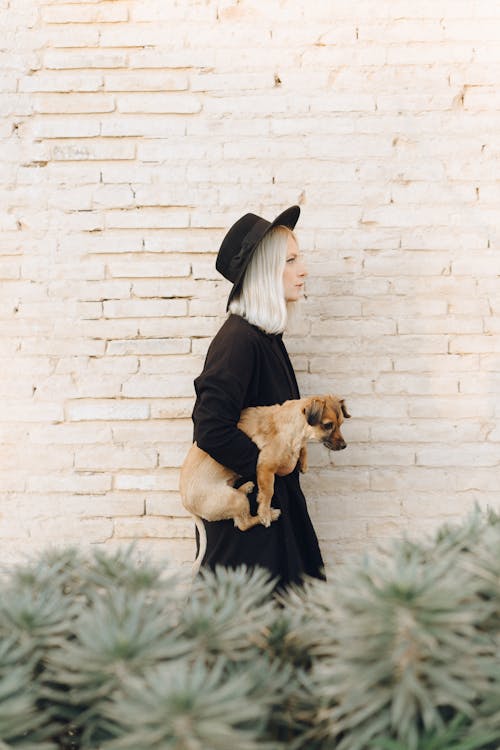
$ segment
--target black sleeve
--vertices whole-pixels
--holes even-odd
[[[203,372],[195,381],[197,400],[193,414],[194,428],[194,439],[200,448],[212,456],[215,460],[244,477],[255,476],[259,450],[255,443],[237,427],[241,412],[248,402],[247,395],[258,366],[258,354],[255,342],[251,337],[243,334],[216,336],[208,352]]]

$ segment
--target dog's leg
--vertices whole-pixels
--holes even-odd
[[[300,448],[299,459],[299,469],[301,473],[307,472],[308,468],[308,460],[307,445],[305,444]]]
[[[257,474],[258,494],[257,498],[258,504],[258,516],[261,522],[264,526],[269,527],[272,521],[277,520],[280,514],[280,510],[271,507],[271,503],[274,490],[274,470],[265,465],[257,466]]]
[[[248,530],[256,525],[261,524],[261,520],[259,516],[251,516],[249,508],[234,518],[235,526],[242,531]],[[248,495],[254,488],[254,482],[248,482],[238,488],[238,491],[243,492]],[[271,509],[272,513],[272,520],[276,520],[281,512],[276,509]]]
[[[234,515],[234,523],[237,528],[242,531],[245,531],[260,523],[260,520],[258,516],[251,516],[250,509],[248,501],[246,501],[246,506],[243,507],[240,513]],[[249,481],[239,487],[236,491],[247,495],[253,491],[255,484],[251,481]]]

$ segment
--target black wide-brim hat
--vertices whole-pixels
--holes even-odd
[[[270,230],[281,225],[293,230],[298,220],[301,208],[297,205],[293,205],[277,216],[272,222],[252,213],[247,213],[236,222],[228,231],[221,244],[216,261],[216,269],[228,280],[234,284],[229,296],[227,306],[228,307],[235,294],[240,290],[246,270],[258,245]]]

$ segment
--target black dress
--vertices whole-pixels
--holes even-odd
[[[271,405],[300,397],[294,372],[281,336],[267,334],[238,315],[230,315],[213,340],[208,351],[203,371],[194,383],[197,397],[193,412],[194,438],[198,445],[216,460],[239,474],[244,482],[255,478],[259,448],[236,426],[241,412],[246,407]],[[281,509],[281,516],[267,528],[260,524],[245,532],[236,529],[232,520],[204,522],[207,534],[207,549],[201,565],[213,569],[218,565],[234,567],[242,564],[266,567],[278,580],[278,586],[283,587],[292,582],[300,582],[303,574],[324,579],[323,561],[316,536],[299,482],[299,471],[297,467],[292,473],[284,477],[276,476],[272,506]],[[252,515],[257,513],[256,492],[249,496]]]

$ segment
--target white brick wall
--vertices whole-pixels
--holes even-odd
[[[9,562],[48,544],[116,545],[136,539],[142,549],[187,565],[194,553],[193,526],[182,509],[177,491],[179,466],[190,442],[194,376],[200,371],[208,342],[223,320],[228,285],[214,271],[215,252],[226,228],[247,209],[270,217],[295,201],[304,209],[297,232],[310,269],[303,317],[287,338],[303,393],[334,391],[345,397],[354,418],[344,427],[349,449],[335,456],[316,446],[311,449],[311,472],[302,480],[328,565],[385,537],[428,531],[444,519],[460,517],[476,503],[498,507],[500,498],[500,252],[498,232],[500,99],[500,6],[490,0],[286,0],[93,0],[0,2],[2,45],[0,53],[0,234],[0,563]]]

